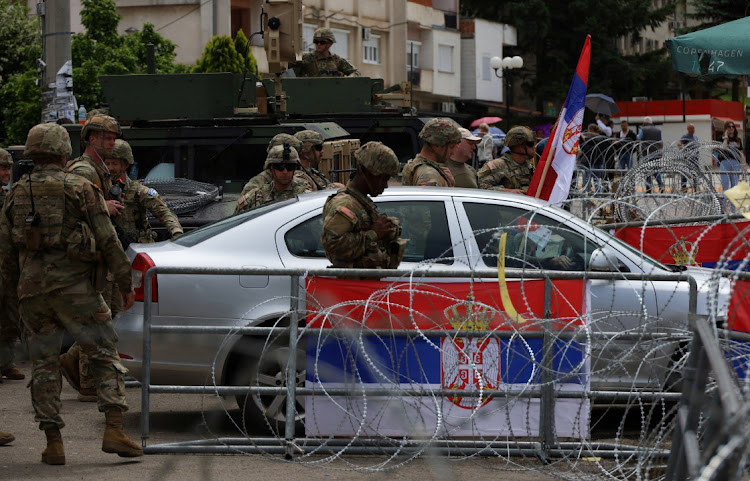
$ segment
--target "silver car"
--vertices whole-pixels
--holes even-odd
[[[667,274],[675,271],[568,212],[525,196],[482,190],[400,187],[391,187],[375,199],[380,211],[400,218],[408,245],[400,269],[407,269],[431,262],[466,274],[467,269],[496,271],[498,233],[509,232],[505,261],[508,269],[556,268],[549,259],[565,255],[569,261],[568,270],[584,271],[593,267],[614,272]],[[320,191],[227,218],[188,233],[176,240],[152,244],[132,244],[129,250],[135,283],[140,284],[135,305],[114,320],[120,338],[118,346],[123,362],[137,379],[142,376],[143,275],[150,266],[231,268],[244,267],[324,268],[330,265],[320,242],[323,206],[331,191]],[[157,275],[154,284],[153,325],[258,326],[275,324],[288,314],[292,287],[288,277],[221,275]],[[151,382],[158,384],[213,385],[281,385],[288,351],[283,341],[270,346],[265,339],[237,336],[181,334],[153,334]],[[687,340],[688,282],[671,281],[589,280],[590,320],[593,330],[627,333],[684,333]],[[592,343],[591,389],[629,390],[634,387],[662,387],[670,370],[681,356],[680,342],[616,339]],[[686,270],[698,283],[698,314],[708,315],[710,297],[716,299],[717,317],[725,317],[731,285],[725,280],[710,282],[710,270],[690,267]],[[239,405],[251,407],[245,414],[283,421],[283,404],[277,399],[257,395],[251,402],[239,396]],[[304,366],[304,352],[300,352],[298,366]],[[304,371],[299,372],[298,382],[304,385]],[[261,363],[257,354],[264,351]]]

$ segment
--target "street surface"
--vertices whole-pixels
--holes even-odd
[[[63,379],[62,402],[66,427],[62,430],[67,462],[66,466],[49,466],[41,463],[41,452],[45,446],[45,436],[34,421],[29,392],[26,386],[30,377],[30,364],[27,360],[19,365],[28,378],[22,381],[5,380],[0,386],[3,401],[0,410],[0,429],[12,432],[17,438],[12,444],[0,447],[0,480],[66,481],[71,480],[142,481],[237,480],[352,480],[441,480],[494,478],[512,481],[546,481],[560,478],[542,473],[554,473],[560,469],[572,480],[571,471],[577,469],[585,473],[598,472],[596,463],[589,463],[589,469],[563,461],[556,467],[546,467],[536,458],[474,458],[421,457],[393,470],[375,471],[378,464],[387,461],[383,456],[347,456],[333,461],[307,458],[303,463],[286,461],[279,455],[146,455],[142,458],[123,458],[101,452],[101,439],[104,429],[104,415],[98,412],[95,403],[77,402],[75,392]],[[148,444],[212,437],[210,431],[225,436],[237,436],[236,431],[217,399],[208,396],[188,395],[159,395],[152,398],[151,437]],[[140,438],[140,389],[127,389],[127,397],[131,409],[123,415],[127,434],[138,442]],[[225,405],[234,410],[234,400],[226,400]],[[238,418],[236,410],[229,413]]]

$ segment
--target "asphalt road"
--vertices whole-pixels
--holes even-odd
[[[79,403],[75,391],[63,380],[62,401],[62,415],[67,424],[62,431],[66,452],[66,466],[49,466],[41,463],[41,452],[45,446],[45,436],[34,421],[29,391],[26,387],[30,373],[30,363],[22,362],[19,367],[28,375],[25,381],[4,381],[0,386],[2,397],[0,429],[12,432],[17,438],[12,444],[0,447],[0,480],[15,480],[30,479],[42,481],[91,480],[123,481],[170,480],[306,480],[441,480],[493,478],[514,481],[546,481],[560,478],[552,475],[565,472],[568,479],[576,479],[572,471],[583,469],[579,461],[576,468],[566,462],[557,466],[545,466],[535,458],[456,458],[425,455],[390,470],[379,469],[379,464],[398,465],[382,456],[347,456],[331,460],[323,456],[302,461],[286,461],[279,455],[149,455],[133,460],[101,452],[101,439],[104,429],[104,415],[98,412],[95,403]],[[238,416],[232,401],[226,401],[227,413],[223,410],[221,402],[213,397],[190,395],[157,395],[153,399],[150,443],[213,437],[213,432],[222,436],[237,436],[233,422]],[[131,408],[124,416],[127,433],[135,440],[140,440],[140,389],[128,389],[127,396]],[[589,463],[591,468],[582,472],[595,473],[598,469],[595,463]]]

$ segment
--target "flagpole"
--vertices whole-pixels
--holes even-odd
[[[557,130],[560,126],[560,120],[565,109],[564,108],[560,110],[555,126],[548,139],[548,142],[552,141],[552,145],[551,145],[544,163],[542,174],[535,193],[534,198],[539,199],[546,179],[551,162],[550,159],[554,159],[555,150],[557,145],[556,139],[558,134]]]

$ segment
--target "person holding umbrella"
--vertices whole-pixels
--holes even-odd
[[[479,125],[479,130],[477,134],[481,139],[481,140],[477,146],[477,157],[480,165],[481,165],[495,158],[494,139],[490,133],[489,124],[483,123]]]

